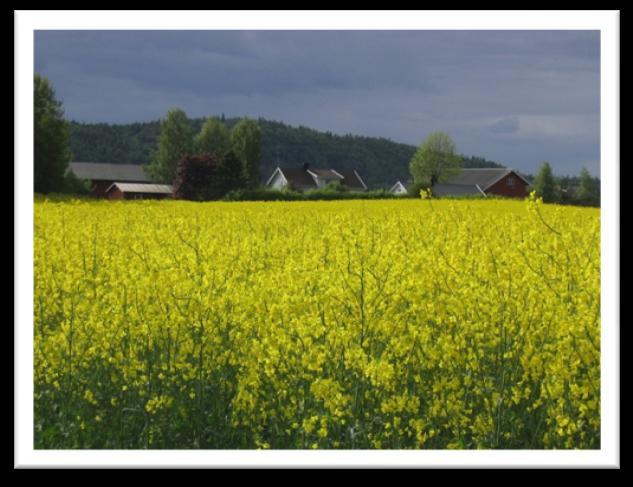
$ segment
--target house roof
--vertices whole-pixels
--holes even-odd
[[[307,172],[311,173],[316,174],[318,178],[326,180],[342,180],[343,178],[341,174],[336,171],[329,169],[308,169]]]
[[[276,171],[280,171],[290,186],[299,189],[309,189],[318,187],[316,180],[314,176],[327,181],[339,181],[344,185],[352,189],[367,189],[366,185],[356,170],[317,169],[300,167],[278,167]],[[271,176],[267,184],[272,180]]]
[[[342,184],[350,188],[355,189],[367,189],[366,185],[360,176],[357,171],[352,169],[353,170],[341,170],[335,171],[343,177]]]
[[[171,185],[155,184],[124,183],[125,182],[114,182],[107,190],[107,192],[116,187],[125,193],[141,193],[164,194],[170,194],[174,191]]]
[[[144,169],[144,165],[131,164],[95,163],[77,162],[69,162],[69,168],[77,177],[82,179],[111,181],[128,182],[151,182],[151,179]]]
[[[463,169],[455,176],[449,179],[446,183],[449,185],[466,185],[470,186],[477,185],[484,191],[493,184],[505,176],[510,173],[514,173],[528,184],[529,184],[523,177],[516,173],[513,169],[507,168],[472,168],[468,169]]]
[[[461,195],[485,195],[485,194],[478,184],[436,184],[433,188],[433,194],[437,196],[447,196],[452,195],[456,196]]]
[[[314,179],[304,168],[300,167],[278,167],[279,171],[281,171],[284,177],[287,181],[289,185],[298,189],[315,188],[317,187],[316,181]]]

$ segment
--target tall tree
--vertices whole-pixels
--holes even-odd
[[[177,163],[183,156],[191,153],[193,149],[193,132],[186,114],[183,110],[177,108],[168,111],[166,118],[160,121],[160,132],[158,138],[158,145],[157,149],[153,155],[152,161],[148,168],[150,173],[155,181],[161,182],[170,183],[174,180]]]
[[[580,202],[590,204],[596,204],[598,201],[598,191],[597,184],[591,176],[586,168],[581,169],[579,185],[578,194],[577,196]]]
[[[71,158],[70,145],[70,130],[69,123],[64,120],[64,113],[61,101],[56,100],[54,88],[48,79],[35,73],[34,81],[34,192],[48,193],[54,191],[63,191],[65,187],[65,175]]]
[[[559,200],[557,192],[556,185],[552,169],[549,162],[545,162],[540,166],[539,171],[534,180],[533,187],[536,192],[537,196],[542,197],[544,202],[551,203]]]
[[[242,118],[234,127],[231,133],[231,146],[233,151],[242,162],[244,178],[247,182],[247,187],[254,188],[259,186],[261,177],[260,174],[260,162],[262,150],[262,141],[261,130],[257,122],[248,118]]]
[[[178,163],[174,185],[174,196],[179,199],[184,199],[198,201],[204,201],[220,199],[230,191],[242,188],[243,186],[241,161],[230,151],[221,158],[215,154],[209,153],[183,156]]]
[[[430,134],[413,155],[409,165],[411,175],[416,183],[427,184],[432,187],[438,182],[443,182],[459,172],[459,165],[462,157],[456,154],[456,146],[448,134],[441,132],[436,132]]]
[[[223,122],[216,118],[210,117],[204,123],[201,130],[194,140],[194,148],[196,153],[208,153],[217,155],[219,157],[223,157],[230,149],[231,142],[230,139],[230,133]]]

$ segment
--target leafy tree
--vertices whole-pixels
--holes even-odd
[[[451,139],[448,134],[441,132],[436,132],[430,134],[424,142],[419,147],[413,156],[410,162],[410,172],[415,182],[429,182],[432,188],[438,182],[443,182],[458,173],[461,157],[456,154],[456,148],[454,143]]]
[[[244,176],[248,187],[253,188],[259,186],[261,180],[260,169],[260,162],[262,151],[262,137],[261,130],[257,122],[247,118],[243,118],[234,127],[231,133],[231,145],[233,150],[242,163]]]
[[[199,134],[195,137],[194,144],[195,152],[200,153],[210,153],[222,157],[230,150],[231,141],[230,140],[230,134],[225,124],[221,120],[211,117],[205,121]]]
[[[216,155],[208,153],[193,155],[186,155],[178,162],[174,184],[174,198],[198,201],[204,201],[220,199],[229,192],[243,188],[244,182],[241,162],[233,152],[229,152],[222,158]]]
[[[550,166],[549,162],[544,162],[539,169],[539,171],[534,180],[533,187],[539,197],[542,197],[544,202],[555,202],[559,201],[556,185],[551,166]]]
[[[34,81],[34,192],[48,193],[54,191],[64,191],[66,183],[65,176],[71,158],[70,145],[70,131],[69,124],[63,118],[64,114],[62,103],[55,98],[54,88],[48,79],[35,73]]]
[[[160,122],[160,132],[158,138],[158,147],[148,168],[149,171],[155,181],[162,182],[172,182],[175,176],[176,168],[178,162],[183,156],[192,152],[193,146],[193,132],[185,112],[180,109],[172,109],[167,114],[166,118]]]
[[[597,184],[596,183],[589,173],[586,168],[581,169],[580,177],[579,186],[577,195],[580,202],[588,204],[595,204],[599,201]]]

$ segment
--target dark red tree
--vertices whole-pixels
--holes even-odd
[[[174,184],[174,198],[198,201],[218,200],[230,191],[242,188],[246,184],[243,179],[241,161],[230,151],[223,158],[219,158],[213,154],[186,155],[178,162]]]

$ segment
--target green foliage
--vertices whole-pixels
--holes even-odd
[[[34,80],[34,192],[47,193],[57,191],[64,191],[65,181],[65,176],[71,156],[69,141],[70,137],[70,128],[68,122],[64,120],[64,113],[61,101],[56,100],[53,86],[47,78],[35,74]]]
[[[215,117],[209,117],[204,123],[200,131],[194,140],[194,148],[196,153],[208,153],[215,154],[219,157],[223,157],[230,149],[231,144],[230,135],[225,123]]]
[[[61,191],[68,194],[79,195],[91,195],[90,186],[90,182],[86,180],[78,178],[72,171],[68,171],[65,175]]]
[[[185,155],[178,163],[174,185],[174,198],[196,201],[206,201],[219,199],[223,197],[230,191],[236,190],[244,186],[242,166],[240,161],[233,152],[228,152],[222,157],[211,154]]]
[[[234,126],[231,135],[231,148],[242,162],[244,175],[248,187],[253,188],[257,187],[261,181],[260,167],[262,139],[262,133],[257,123],[253,120],[247,118],[243,118]]]
[[[429,182],[432,187],[438,182],[443,182],[457,173],[460,163],[460,156],[456,154],[456,148],[454,143],[448,134],[441,132],[436,132],[430,134],[417,150],[410,161],[410,172],[414,181],[420,183]]]
[[[590,175],[586,168],[583,168],[580,174],[578,191],[577,192],[577,200],[582,203],[590,205],[598,205],[600,199],[598,182],[593,178]]]
[[[396,199],[401,197],[383,189],[363,192],[352,192],[344,190],[338,190],[332,187],[327,187],[301,192],[286,189],[282,190],[277,190],[260,187],[255,189],[245,189],[229,192],[223,199],[227,201],[294,201],[343,200],[351,200]]]
[[[459,167],[466,168],[501,168],[505,166],[494,162],[481,157],[473,156],[462,156],[462,160]]]
[[[186,155],[191,153],[193,148],[193,132],[190,124],[184,111],[180,109],[173,109],[168,112],[166,119],[160,121],[160,132],[158,138],[158,147],[153,156],[152,161],[148,168],[153,179],[158,182],[171,183],[174,179],[178,161]]]
[[[420,192],[422,189],[426,189],[430,188],[430,183],[427,181],[423,182],[414,182],[408,186],[407,193],[409,197],[419,198],[420,196]]]
[[[533,182],[533,187],[536,192],[537,196],[542,197],[544,202],[548,203],[557,202],[560,200],[552,170],[549,162],[544,162],[541,166],[538,173]]]

